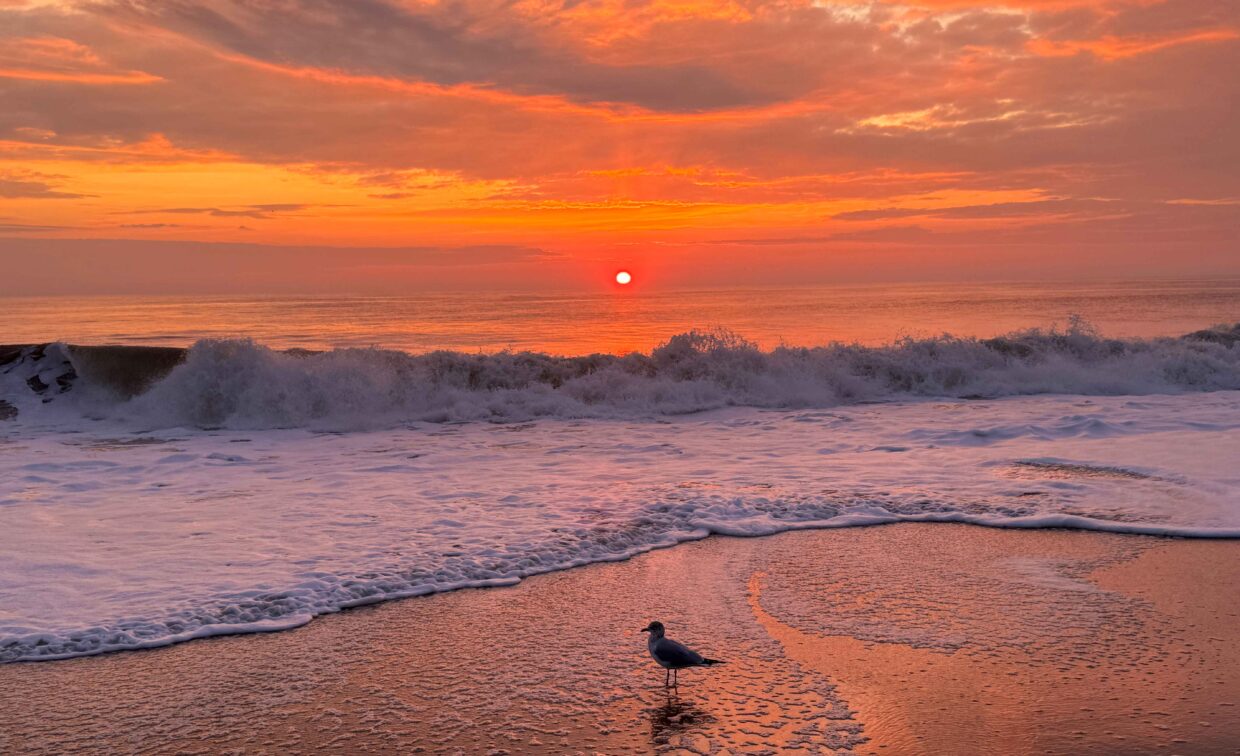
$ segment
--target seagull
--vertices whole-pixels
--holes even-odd
[[[675,676],[680,669],[699,666],[708,666],[725,663],[719,660],[709,659],[673,640],[665,637],[665,630],[662,622],[652,621],[641,632],[649,632],[648,649],[652,658],[667,671],[665,675],[665,687],[678,686],[678,680]]]

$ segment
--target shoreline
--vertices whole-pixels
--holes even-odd
[[[1148,537],[1061,530],[1011,530],[959,525],[896,524],[890,527],[789,532],[766,538],[710,538],[613,562],[545,574],[500,590],[459,590],[338,612],[288,632],[222,636],[131,654],[116,653],[49,663],[0,665],[0,749],[14,753],[60,752],[88,742],[115,751],[235,748],[297,752],[326,748],[567,750],[647,752],[707,744],[743,750],[768,742],[817,752],[933,752],[977,742],[978,731],[1006,738],[1000,748],[953,752],[1099,752],[1133,745],[1133,738],[1160,738],[1173,749],[1209,754],[1240,737],[1240,614],[1226,602],[1226,586],[1240,577],[1240,545],[1231,541]],[[637,630],[654,617],[667,622],[670,634],[731,662],[723,668],[688,673],[677,697],[663,697],[659,670],[648,661]],[[1082,720],[1060,734],[1041,732],[1019,703],[1033,697],[1046,709],[1040,724]],[[1160,697],[1161,713],[1128,714]],[[1076,711],[1065,702],[1095,700],[1093,713]],[[1206,670],[1199,684],[1186,676],[1190,670]]]
[[[1006,523],[953,513],[944,517],[929,516],[899,519],[875,519],[871,522],[819,523],[800,523],[774,532],[754,533],[713,531],[699,537],[688,536],[673,543],[648,545],[629,553],[578,564],[551,567],[518,576],[476,581],[471,584],[440,588],[432,587],[401,594],[367,598],[343,604],[337,608],[306,616],[298,616],[286,622],[282,619],[253,623],[242,626],[216,625],[201,627],[189,635],[155,639],[144,644],[36,658],[0,660],[0,666],[52,663],[134,652],[156,651],[178,645],[212,639],[287,632],[299,629],[324,618],[377,605],[448,594],[463,591],[509,588],[544,576],[637,559],[653,552],[672,549],[712,539],[766,539],[787,534],[907,525],[930,526],[958,526],[1006,531],[1063,532],[1096,533],[1116,536],[1179,541],[1240,541],[1240,530],[1224,529],[1176,528],[1130,523],[1110,527],[1108,523],[1080,517],[1058,515],[1030,518],[1013,518]]]
[[[0,428],[0,551],[8,552],[0,659],[64,657],[204,635],[286,627],[356,604],[517,579],[592,562],[607,561],[709,535],[766,535],[787,530],[898,522],[975,523],[1007,529],[1065,527],[1165,535],[1232,537],[1240,534],[1226,465],[1237,453],[1240,391],[1202,396],[1128,398],[1039,397],[983,402],[914,402],[772,412],[737,408],[677,421],[551,419],[519,424],[419,425],[384,431],[333,433],[309,429],[131,433],[118,421],[28,433],[21,421]],[[51,515],[61,527],[42,526]]]

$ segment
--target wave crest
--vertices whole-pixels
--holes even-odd
[[[672,337],[649,354],[560,357],[537,353],[470,354],[446,351],[417,355],[379,349],[341,349],[318,353],[276,351],[247,340],[203,340],[189,349],[183,363],[124,409],[161,425],[248,428],[313,426],[346,429],[418,421],[523,420],[541,417],[615,417],[683,414],[729,406],[773,408],[823,406],[914,397],[974,398],[1047,393],[1114,395],[1240,389],[1240,325],[1175,338],[1147,339],[1105,339],[1078,321],[1063,329],[1033,329],[990,339],[951,337],[907,338],[883,347],[837,344],[820,347],[780,347],[766,352],[728,330],[693,331]]]

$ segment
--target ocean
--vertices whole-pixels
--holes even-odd
[[[964,336],[990,337],[1026,328],[1066,324],[1075,315],[1112,337],[1173,336],[1220,323],[1235,323],[1240,312],[1240,279],[1205,281],[1131,281],[1035,284],[1025,283],[884,284],[776,289],[657,292],[639,287],[570,294],[435,293],[395,297],[0,297],[0,343],[142,344],[185,347],[201,339],[246,337],[276,349],[300,348],[377,347],[416,353],[438,350],[470,352],[531,351],[555,355],[647,352],[675,335],[693,330],[727,329],[768,350],[779,345],[816,346],[836,341],[877,346],[905,337]]]
[[[0,343],[37,345],[0,350],[0,661],[51,659],[162,645],[204,636],[285,629],[349,606],[470,586],[507,586],[529,575],[611,560],[714,535],[757,536],[788,530],[917,521],[1023,528],[1062,527],[1188,537],[1240,537],[1240,281],[1097,284],[880,286],[666,293],[615,291],[585,295],[422,295],[398,298],[5,298]],[[176,349],[82,349],[115,344]]]

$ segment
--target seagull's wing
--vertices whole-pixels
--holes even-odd
[[[652,650],[657,661],[674,669],[701,665],[705,662],[704,657],[681,644],[668,638],[662,638],[657,641]]]

